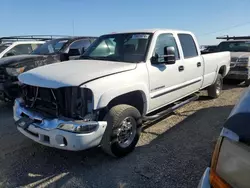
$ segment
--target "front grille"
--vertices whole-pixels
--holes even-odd
[[[232,67],[231,66],[230,71],[248,71],[248,68],[246,67],[234,66],[236,67]]]
[[[29,86],[24,87],[26,88],[22,88],[23,96],[24,96],[25,104],[30,107],[40,111],[45,112],[53,116],[58,116],[59,110],[59,102],[54,92],[55,92],[53,89],[37,87]]]
[[[7,78],[6,77],[5,68],[0,67],[0,83],[1,83],[5,82]]]
[[[232,57],[231,60],[231,62],[237,62],[238,58],[239,57]]]
[[[86,103],[89,101],[92,101],[92,94],[91,90],[84,88],[72,87],[68,87],[56,89],[37,87],[27,85],[23,85],[21,88],[24,101],[26,106],[40,112],[42,112],[54,117],[62,116],[70,118],[78,119],[78,118],[86,115],[87,111],[87,107]]]

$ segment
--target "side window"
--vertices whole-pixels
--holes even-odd
[[[33,51],[31,44],[20,44],[18,45],[17,45],[8,51],[5,55],[6,56],[16,55],[29,54]]]
[[[190,58],[198,56],[198,52],[194,41],[192,36],[188,34],[178,34],[179,39],[181,44],[184,56],[184,58]]]
[[[78,56],[82,54],[90,45],[91,44],[90,40],[86,39],[82,39],[84,40],[79,40],[75,41],[70,45],[69,50],[69,55],[74,56]]]
[[[175,39],[172,34],[162,34],[158,36],[156,43],[155,50],[155,54],[157,54],[159,56],[164,55],[164,47],[169,46],[169,47],[171,46],[175,48],[176,61],[177,60],[180,58],[178,49]],[[159,62],[164,62],[164,58],[163,57],[158,59]]]
[[[31,44],[32,50],[33,51],[37,48],[43,44]]]
[[[115,49],[116,43],[114,40],[115,39],[109,39],[102,41],[95,49],[90,55],[94,57],[94,56],[101,57],[105,57],[111,55],[115,53]]]

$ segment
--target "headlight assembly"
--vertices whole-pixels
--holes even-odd
[[[213,154],[211,168],[210,177],[210,181],[213,187],[219,187],[224,188],[235,187],[248,188],[249,186],[250,163],[250,147],[247,145],[240,142],[234,141],[229,139],[225,137],[220,137],[217,143]]]
[[[96,130],[98,126],[98,123],[96,122],[85,122],[81,123],[80,120],[78,124],[78,121],[76,124],[75,122],[69,123],[71,122],[67,123],[61,123],[57,128],[61,130],[77,133],[81,134],[82,133],[90,133]]]

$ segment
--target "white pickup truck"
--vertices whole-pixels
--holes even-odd
[[[207,88],[209,97],[215,98],[220,95],[223,83],[222,78],[228,73],[230,66],[230,52],[225,52],[200,55],[199,46],[194,35],[190,32],[162,29],[153,29],[119,33],[114,33],[101,36],[93,43],[80,59],[61,63],[52,64],[30,70],[18,76],[22,89],[22,97],[15,100],[14,109],[14,117],[18,130],[26,136],[35,141],[44,145],[61,149],[77,151],[100,145],[104,151],[116,157],[121,157],[131,152],[138,142],[143,121],[152,120],[166,114],[191,101],[197,99],[197,95],[192,95],[203,89]],[[156,114],[155,111],[171,105],[173,107]],[[173,106],[177,102],[185,98],[185,100]]]

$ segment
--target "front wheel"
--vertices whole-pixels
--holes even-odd
[[[112,107],[104,118],[104,121],[107,121],[107,127],[103,136],[101,144],[102,149],[108,154],[117,157],[122,157],[128,154],[133,151],[139,139],[141,130],[140,131],[141,125],[140,120],[141,116],[140,112],[135,108],[133,106],[122,104],[123,105],[119,105]]]
[[[217,77],[217,78],[214,84],[208,87],[208,96],[212,98],[218,98],[220,95],[222,91],[223,85],[223,80],[222,75],[218,74]]]

